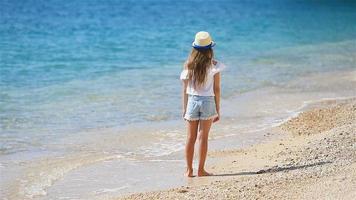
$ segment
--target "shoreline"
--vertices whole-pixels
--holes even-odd
[[[138,124],[139,129],[126,127],[121,130],[127,134],[122,137],[117,129],[110,129],[98,130],[94,137],[85,137],[87,133],[79,133],[55,146],[79,139],[78,148],[73,148],[73,154],[69,153],[59,157],[50,157],[29,162],[23,162],[18,166],[20,174],[2,168],[4,176],[8,172],[16,174],[16,181],[11,181],[11,176],[7,177],[10,184],[4,184],[4,194],[11,199],[74,198],[87,198],[105,199],[134,193],[168,189],[182,185],[197,186],[211,181],[205,178],[189,181],[180,176],[184,165],[184,160],[181,143],[185,140],[184,123],[169,121],[156,124]],[[352,86],[356,79],[352,79],[356,74],[355,70],[339,71],[337,78],[331,78],[335,73],[318,73],[289,82],[287,86],[283,88],[269,87],[242,94],[224,101],[224,120],[212,128],[209,145],[209,155],[207,161],[207,167],[214,166],[219,160],[214,158],[215,152],[229,151],[233,149],[248,149],[252,146],[283,138],[287,136],[276,132],[273,127],[281,124],[314,104],[320,104],[323,98],[334,99],[348,99],[354,94]],[[128,151],[119,148],[128,141],[131,146],[140,145],[136,152]],[[298,87],[305,84],[300,80],[315,81],[313,87]],[[329,89],[328,85],[337,85],[345,90]],[[323,86],[322,81],[326,78],[331,81]],[[175,150],[167,155],[163,152]],[[154,152],[146,157],[148,151]],[[154,151],[158,146],[161,151]],[[162,176],[166,177],[164,182]]]
[[[321,199],[325,198],[352,199],[356,197],[354,189],[356,185],[356,155],[355,151],[356,133],[356,98],[320,101],[314,108],[308,108],[278,127],[274,128],[273,132],[284,135],[284,137],[258,144],[242,149],[210,152],[208,157],[219,161],[207,168],[211,171],[215,172],[215,176],[194,178],[189,185],[167,190],[132,194],[113,199],[202,199],[206,198],[221,199],[248,199],[265,198],[278,199],[282,198],[295,199]],[[309,120],[315,116],[316,120]]]

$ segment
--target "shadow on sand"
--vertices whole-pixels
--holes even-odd
[[[306,168],[323,165],[325,164],[332,163],[329,161],[325,162],[319,162],[311,164],[296,166],[289,166],[283,167],[275,166],[267,169],[263,169],[255,172],[244,172],[234,173],[216,174],[215,174],[211,176],[233,176],[248,175],[252,175],[268,173],[274,173],[284,171],[289,171]]]

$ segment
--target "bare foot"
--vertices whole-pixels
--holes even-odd
[[[208,172],[204,170],[200,170],[199,172],[198,170],[198,174],[199,178],[201,176],[209,176],[214,175],[212,173],[208,173]]]
[[[188,170],[183,174],[187,177],[194,177],[193,174],[193,170]]]

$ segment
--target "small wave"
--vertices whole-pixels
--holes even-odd
[[[35,163],[31,163],[26,173],[25,177],[20,181],[18,191],[20,198],[27,199],[33,199],[37,197],[47,195],[47,189],[52,186],[54,182],[59,180],[65,176],[68,173],[82,166],[95,163],[113,159],[121,158],[121,156],[113,155],[109,156],[101,155],[74,155],[72,156],[63,158],[51,159],[44,159]]]
[[[120,187],[114,188],[109,188],[98,190],[93,192],[95,196],[96,195],[99,195],[109,193],[117,192],[126,188],[130,187],[130,185],[125,185]]]

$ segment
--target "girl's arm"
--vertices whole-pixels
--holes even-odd
[[[214,122],[215,122],[219,121],[220,117],[220,73],[216,73],[214,76],[214,88],[215,100],[216,108],[218,115],[213,121]]]
[[[183,119],[184,117],[186,110],[188,98],[188,96],[186,92],[186,89],[188,84],[188,80],[186,79],[184,80],[182,80],[182,115]]]

